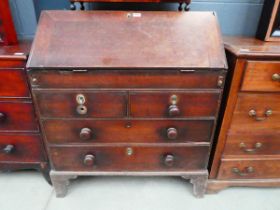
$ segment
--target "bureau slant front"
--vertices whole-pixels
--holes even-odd
[[[88,175],[155,176],[179,176],[190,180],[194,187],[194,194],[199,197],[203,196],[208,175],[207,166],[224,84],[227,66],[222,42],[216,16],[211,12],[150,12],[62,11],[44,11],[41,16],[28,64],[28,73],[37,112],[51,164],[51,178],[58,197],[64,196],[69,179]]]

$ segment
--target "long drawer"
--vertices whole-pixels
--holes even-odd
[[[117,91],[119,92],[111,91],[79,91],[34,91],[35,99],[37,103],[41,117],[58,117],[65,118],[69,117],[74,118],[74,117],[81,118],[89,118],[93,117],[98,118],[114,118],[123,117],[127,116],[127,93],[124,91]]]
[[[210,116],[215,117],[217,112],[220,92],[209,92],[191,91],[193,92],[183,91],[147,91],[145,92],[130,92],[130,108],[131,106],[130,115],[133,117],[153,118],[164,117],[208,117]]]
[[[76,69],[76,71],[67,70],[65,71],[52,70],[44,71],[38,71],[34,70],[29,73],[30,77],[30,81],[33,88],[67,88],[71,89],[76,88],[130,88],[157,88],[161,89],[166,88],[222,88],[223,78],[221,81],[221,76],[225,75],[223,71],[205,71],[193,70],[189,71],[171,70],[88,70],[90,71]]]
[[[0,67],[0,97],[19,97],[30,98],[30,95],[27,82],[27,78],[25,74],[24,69],[1,69]]]
[[[0,101],[0,130],[1,132],[6,131],[16,131],[29,132],[29,131],[33,132],[37,132],[38,130],[38,126],[36,122],[33,106],[32,102],[28,101]]]
[[[240,159],[236,160],[230,159],[222,159],[218,175],[218,179],[253,179],[274,178],[279,178],[280,170],[280,158],[278,155],[277,158],[263,159]]]
[[[1,134],[0,137],[0,162],[16,162],[20,163],[27,162],[39,162],[42,160],[43,156],[40,136],[38,135],[33,135],[13,134]]]
[[[280,155],[280,130],[277,132],[273,132],[271,133],[263,131],[262,130],[260,134],[250,133],[252,134],[228,134],[227,139],[224,151],[224,156],[253,155],[276,155],[276,154]]]
[[[255,94],[239,94],[236,107],[234,112],[231,126],[230,131],[238,133],[239,132],[252,132],[252,130],[260,130],[258,131],[265,130],[276,131],[280,129],[280,94]]]
[[[43,127],[47,141],[52,144],[71,143],[147,143],[171,143],[194,142],[209,142],[211,137],[214,121],[208,120],[199,120],[195,121],[181,120],[164,121],[166,120],[151,120],[147,121],[143,120],[79,120],[74,120],[47,120],[43,121]]]
[[[280,92],[280,62],[270,61],[248,61],[247,64],[246,68],[243,82],[241,88],[242,91],[246,91],[275,92]]]
[[[194,146],[190,147],[186,146],[154,147],[150,146],[136,147],[123,147],[119,146],[113,147],[100,147],[88,146],[86,147],[50,147],[49,151],[54,170],[88,171],[175,171],[197,170],[206,168],[209,148],[208,146]]]

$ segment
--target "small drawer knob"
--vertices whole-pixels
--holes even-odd
[[[5,113],[1,113],[0,111],[0,122],[4,122],[6,119],[6,114]]]
[[[78,105],[76,109],[77,113],[81,115],[83,115],[87,114],[87,107],[84,105]]]
[[[167,154],[166,156],[165,154],[164,161],[165,166],[170,167],[172,167],[174,165],[175,159],[174,155],[170,154]]]
[[[280,82],[280,74],[276,73],[272,75],[272,79],[273,81],[277,81]]]
[[[87,154],[84,159],[83,163],[85,164],[83,165],[89,166],[93,166],[95,163],[95,156],[91,154]]]
[[[7,154],[11,154],[15,149],[15,146],[10,144],[8,146],[7,144],[3,150],[3,152]]]
[[[80,137],[80,139],[84,140],[88,140],[92,138],[92,130],[89,128],[82,128],[79,135]]]
[[[173,105],[170,105],[168,110],[169,112],[169,116],[174,117],[179,115],[180,113],[180,111],[177,105],[175,104],[171,104]]]
[[[167,135],[168,139],[173,140],[175,140],[178,136],[178,132],[176,128],[168,128],[167,131]]]

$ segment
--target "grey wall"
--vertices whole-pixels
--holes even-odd
[[[254,36],[256,31],[264,0],[193,0],[191,6],[191,11],[217,11],[223,34],[228,35],[233,35]],[[10,0],[15,23],[18,34],[20,38],[29,38],[33,37],[36,29],[36,22],[42,10],[55,9],[69,9],[69,1],[67,0]],[[179,4],[102,4],[95,4],[93,5],[89,5],[90,8],[97,9],[107,9],[144,10],[177,10]]]

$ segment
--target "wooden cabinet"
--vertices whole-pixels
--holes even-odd
[[[231,38],[229,37],[224,39],[232,75],[229,77],[228,86],[229,91],[228,96],[224,98],[225,108],[224,116],[221,119],[221,126],[219,132],[217,132],[217,146],[215,152],[213,152],[214,158],[211,168],[210,179],[208,182],[208,192],[215,192],[229,186],[262,186],[273,187],[280,186],[280,173],[279,169],[280,163],[280,79],[280,48],[279,44],[273,43],[267,43],[251,38]]]
[[[9,46],[1,46],[0,49],[0,171],[7,171],[23,169],[36,169],[41,171],[47,180],[50,183],[49,170],[47,159],[42,140],[40,135],[39,126],[35,116],[35,112],[27,81],[25,66],[31,43],[29,42],[20,42],[19,45]]]
[[[57,196],[64,196],[66,192],[66,185],[69,179],[85,175],[179,176],[190,180],[194,185],[194,195],[203,196],[208,175],[207,167],[213,134],[216,124],[227,66],[215,15],[210,13],[140,12],[137,17],[128,12],[86,12],[46,11],[42,15],[28,65],[28,74],[36,107],[52,167],[51,176]],[[211,35],[206,34],[207,29]]]

